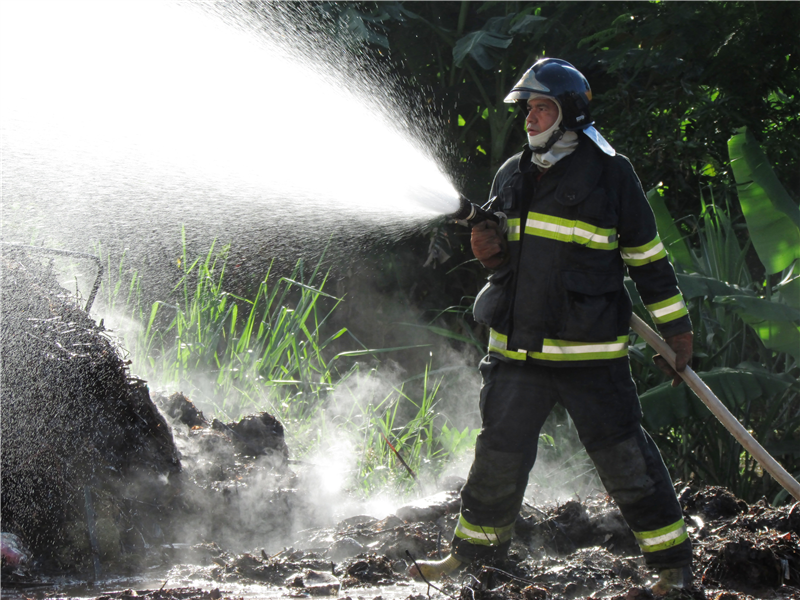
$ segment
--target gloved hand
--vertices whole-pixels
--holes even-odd
[[[507,257],[507,243],[505,238],[501,232],[498,223],[490,220],[485,220],[475,225],[471,231],[471,244],[472,250],[476,258],[488,269],[496,269],[504,263]]]
[[[672,387],[676,387],[681,383],[682,379],[677,372],[683,372],[691,360],[693,351],[693,336],[692,332],[687,332],[668,337],[665,340],[669,346],[676,354],[675,365],[675,370],[670,366],[665,358],[660,355],[654,355],[653,360],[657,367],[668,376],[673,377]]]

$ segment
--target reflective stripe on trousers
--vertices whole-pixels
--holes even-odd
[[[684,519],[680,520],[666,527],[652,531],[637,532],[633,532],[640,546],[643,553],[655,552],[675,546],[683,542],[688,539],[688,531],[685,524]]]
[[[497,546],[511,539],[514,527],[514,523],[501,527],[496,527],[473,525],[466,520],[463,515],[459,515],[459,520],[455,532],[455,537],[474,545],[491,546]]]

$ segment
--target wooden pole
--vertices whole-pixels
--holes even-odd
[[[711,411],[763,468],[791,494],[796,500],[800,501],[800,485],[753,437],[729,411],[725,406],[691,368],[687,366],[685,370],[679,374],[686,383],[706,405]],[[631,317],[630,327],[674,367],[675,363],[675,353],[661,337],[640,318],[635,314]]]

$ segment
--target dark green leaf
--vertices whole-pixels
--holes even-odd
[[[348,8],[342,15],[342,19],[346,26],[349,33],[355,41],[363,43],[374,43],[386,48],[389,47],[388,39],[385,35],[379,34],[374,31],[367,26],[365,19],[374,20],[369,18],[352,8]]]
[[[481,67],[487,70],[491,69],[495,65],[495,61],[489,53],[488,48],[505,49],[511,44],[512,37],[507,35],[498,35],[482,30],[480,31],[472,32],[459,39],[453,49],[453,57],[456,65],[460,67],[465,58],[469,56],[476,60]]]
[[[511,13],[500,17],[493,17],[488,20],[481,29],[490,33],[498,35],[506,35],[509,31],[510,25],[514,18],[516,13]]]
[[[410,11],[399,2],[385,2],[380,5],[390,16],[392,18],[398,21],[404,21],[406,18],[415,20],[419,18],[419,15]]]
[[[509,33],[513,35],[521,33],[532,33],[540,23],[547,20],[545,17],[530,15],[524,15],[513,23],[509,31]]]
[[[800,310],[787,305],[761,298],[750,296],[744,296],[732,295],[730,296],[719,296],[714,299],[714,303],[731,307],[738,312],[746,313],[750,318],[765,321],[771,320],[776,321],[800,322]]]
[[[797,276],[792,279],[782,284],[778,287],[779,299],[783,303],[798,309],[800,309],[800,276]]]
[[[785,304],[760,298],[737,296],[723,296],[715,299],[716,304],[727,306],[739,315],[741,319],[753,329],[767,348],[776,352],[785,352],[800,360],[800,310]]]
[[[653,188],[647,194],[647,199],[656,217],[657,227],[661,240],[668,252],[672,261],[681,265],[685,268],[692,268],[694,262],[691,252],[667,208],[663,198],[659,192],[658,188]]]
[[[750,291],[717,279],[696,274],[677,274],[678,284],[683,295],[686,300],[701,297],[708,297],[712,299],[717,296],[739,296],[750,295],[755,298],[754,293]]]
[[[747,128],[743,127],[728,141],[728,147],[740,202],[756,252],[770,274],[778,273],[800,258],[800,211],[776,177],[764,154]]]
[[[759,370],[735,369],[724,368],[698,374],[720,400],[724,404],[732,411],[747,403],[761,398],[770,399],[790,388],[791,383],[779,375]],[[689,417],[703,419],[711,416],[710,411],[685,383],[674,388],[668,381],[646,392],[640,396],[645,422],[648,427],[657,430],[662,428],[679,426],[682,419]]]

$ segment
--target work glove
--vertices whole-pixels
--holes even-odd
[[[687,332],[668,337],[665,340],[669,346],[676,354],[675,365],[675,370],[670,366],[665,358],[657,354],[652,358],[657,367],[668,376],[673,377],[672,387],[676,387],[681,383],[682,379],[678,373],[684,371],[686,367],[691,361],[693,350],[693,336],[692,332]]]
[[[501,232],[498,223],[490,220],[485,220],[475,225],[471,231],[471,245],[473,253],[483,266],[489,269],[495,269],[502,265],[507,259],[507,243],[504,236]]]

